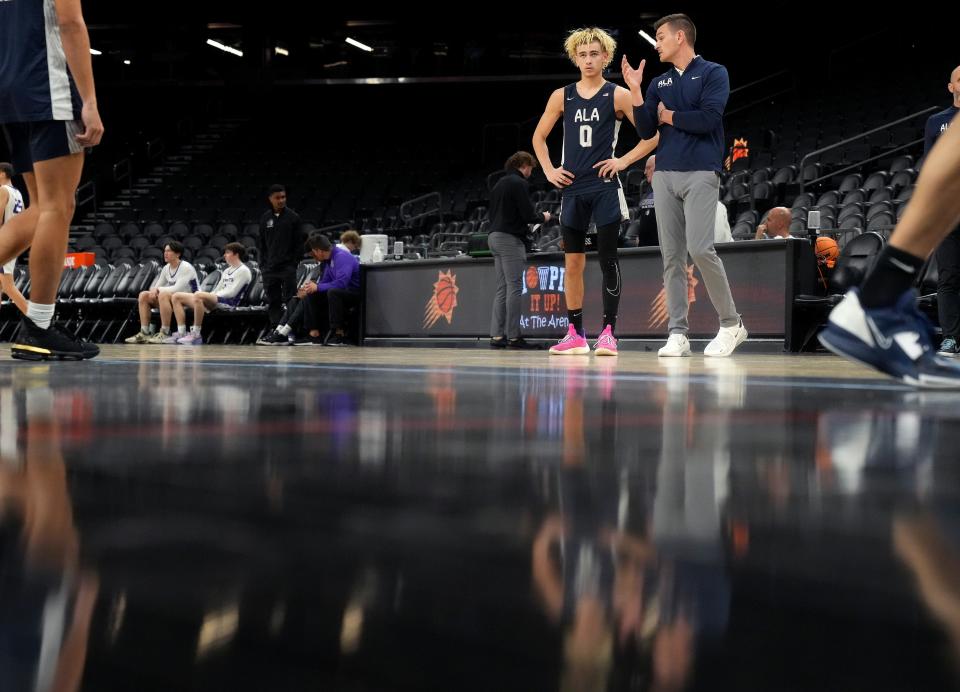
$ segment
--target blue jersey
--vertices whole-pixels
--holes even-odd
[[[563,118],[564,135],[563,142],[562,167],[575,176],[573,183],[562,190],[564,196],[587,194],[614,187],[621,188],[619,177],[615,175],[612,179],[599,177],[599,170],[593,167],[598,163],[613,157],[621,122],[616,113],[615,96],[616,85],[606,81],[591,99],[585,99],[578,93],[576,83],[564,87]]]
[[[0,0],[0,123],[79,120],[81,111],[81,101],[72,77],[69,72],[61,38],[54,0]]]

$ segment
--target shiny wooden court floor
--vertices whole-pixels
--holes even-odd
[[[696,354],[689,358],[661,359],[653,353],[626,351],[615,357],[581,356],[551,356],[543,351],[523,352],[476,348],[379,348],[300,346],[229,346],[207,345],[196,347],[135,345],[104,345],[100,360],[116,361],[211,362],[234,361],[277,365],[290,364],[307,365],[400,366],[430,368],[512,368],[553,370],[565,368],[595,369],[604,372],[665,375],[676,372],[688,372],[692,375],[726,372],[759,377],[886,380],[876,372],[828,354],[738,354],[726,359],[711,359]]]
[[[830,356],[738,354],[732,358],[659,360],[650,353],[626,352],[616,358],[566,357],[472,349],[172,346],[108,346],[89,363],[0,362],[0,688],[110,690],[484,690],[853,690],[956,690],[960,636],[960,393],[913,391]]]

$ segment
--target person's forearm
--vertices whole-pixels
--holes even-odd
[[[331,289],[346,289],[349,285],[350,277],[350,273],[348,272],[343,274],[334,274],[331,280],[318,284],[318,291],[322,292]]]
[[[658,126],[658,121],[655,111],[651,112],[651,109],[643,105],[638,106],[634,104],[633,111],[635,128],[639,136],[642,140],[650,140],[657,134]]]
[[[215,291],[214,295],[219,298],[223,298],[228,299],[236,297],[246,285],[245,283],[236,282],[232,288],[228,289],[222,289]]]
[[[81,17],[63,20],[59,24],[62,43],[68,66],[72,75],[83,104],[96,103],[96,97],[91,58],[89,37],[85,23]]]
[[[695,134],[704,134],[712,131],[722,124],[722,113],[712,109],[707,110],[673,111],[672,125],[679,130]]]
[[[619,159],[624,164],[624,168],[628,167],[646,156],[657,147],[657,141],[654,137],[649,139],[641,140],[635,147]]]
[[[554,167],[550,158],[549,150],[546,143],[546,139],[535,135],[532,141],[535,154],[541,167],[545,172],[552,171]]]

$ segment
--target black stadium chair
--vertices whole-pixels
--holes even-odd
[[[795,298],[794,336],[792,343],[796,344],[796,350],[807,350],[813,342],[814,337],[826,324],[827,317],[831,309],[838,304],[849,287],[858,284],[871,267],[885,244],[883,237],[875,232],[866,232],[851,239],[842,250],[829,280],[829,288],[826,295],[800,295]]]

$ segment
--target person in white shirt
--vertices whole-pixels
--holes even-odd
[[[126,343],[135,344],[158,344],[170,339],[170,325],[173,312],[172,298],[174,294],[182,292],[194,293],[198,288],[198,275],[195,268],[188,262],[181,259],[184,249],[182,243],[172,240],[164,246],[164,259],[166,263],[161,270],[157,283],[152,289],[139,293],[138,302],[141,330],[135,335],[126,339]],[[156,307],[160,310],[161,328],[156,334],[150,335],[151,309]],[[178,329],[181,336],[186,335],[186,325],[178,322]]]
[[[346,250],[352,254],[358,254],[362,244],[362,239],[359,233],[354,230],[347,230],[341,234],[338,246],[339,247]]]
[[[733,238],[728,218],[728,211],[725,205],[718,200],[715,215],[714,243],[732,242]],[[651,224],[655,228],[656,222],[655,211],[653,207],[654,202],[652,189],[641,201],[641,213],[643,217],[639,219],[644,222],[646,232],[641,239],[641,245],[651,244],[647,241],[653,237],[650,230]],[[646,162],[644,172],[649,185],[656,170],[656,156],[650,156]],[[652,223],[648,220],[652,217]]]
[[[756,231],[755,239],[783,239],[791,237],[789,229],[791,221],[791,214],[790,210],[784,207],[774,207],[768,213],[765,221],[759,224]]]
[[[193,307],[194,323],[189,333],[176,339],[176,343],[186,345],[199,345],[203,343],[201,332],[202,321],[206,313],[218,308],[234,308],[243,300],[252,281],[252,275],[248,267],[242,262],[246,257],[246,249],[241,243],[231,242],[224,247],[224,258],[228,266],[223,270],[219,281],[212,292],[180,292],[173,295],[173,307],[178,325],[186,324],[185,307]]]
[[[715,243],[733,242],[732,232],[729,223],[727,207],[722,202],[718,201],[717,205],[715,221]]]
[[[22,195],[12,184],[12,178],[15,171],[10,163],[0,163],[0,227],[25,209]],[[26,314],[28,308],[26,300],[15,285],[15,267],[16,257],[0,267],[0,297],[7,294],[22,313]]]

